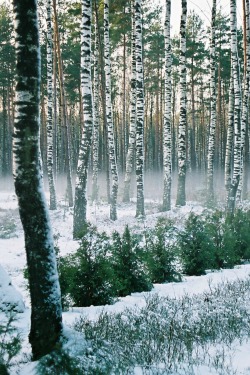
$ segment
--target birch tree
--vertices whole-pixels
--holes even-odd
[[[84,121],[84,126],[82,132],[82,136],[79,155],[76,180],[75,191],[74,217],[73,224],[73,234],[74,238],[79,238],[86,222],[87,200],[87,185],[88,169],[90,154],[92,137],[93,123],[92,83],[91,76],[91,27],[92,9],[91,11],[92,4],[91,0],[82,0],[82,12],[81,35],[81,83],[82,97]]]
[[[186,180],[186,128],[187,124],[186,101],[186,29],[187,7],[187,0],[182,0],[182,9],[180,29],[180,56],[179,60],[180,78],[180,115],[178,131],[178,180],[177,193],[176,206],[184,206],[186,203],[186,194],[185,190]]]
[[[214,200],[214,165],[215,143],[215,139],[216,117],[216,84],[215,65],[216,67],[215,46],[216,14],[216,0],[213,0],[212,11],[211,33],[210,52],[210,121],[209,132],[208,145],[207,168],[207,199],[209,204],[213,204]]]
[[[68,197],[69,207],[73,207],[73,197],[72,178],[71,163],[70,140],[70,131],[69,127],[68,118],[66,98],[64,77],[63,68],[63,63],[61,53],[60,38],[59,34],[58,19],[56,3],[56,0],[53,0],[54,20],[55,45],[56,49],[56,56],[58,64],[58,73],[60,92],[60,100],[62,115],[62,121],[64,133],[65,147],[65,159],[67,178],[67,193]]]
[[[48,100],[47,107],[47,168],[48,178],[50,197],[50,209],[53,210],[57,209],[56,194],[54,177],[53,164],[53,47],[52,28],[51,5],[52,5],[51,0],[47,0],[47,21],[46,19],[47,27],[47,102]]]
[[[130,189],[132,172],[133,164],[133,157],[135,145],[136,129],[136,53],[135,30],[135,11],[134,0],[132,0],[132,29],[131,46],[132,62],[131,71],[130,94],[130,119],[129,140],[128,149],[126,157],[126,166],[124,183],[124,187],[123,202],[129,202],[130,198]]]
[[[165,97],[164,99],[165,103],[164,118],[163,141],[163,158],[164,156],[163,164],[164,170],[163,205],[163,211],[171,210],[171,185],[172,175],[171,177],[172,169],[172,145],[171,122],[171,90],[172,92],[171,83],[171,67],[172,63],[171,50],[170,27],[171,0],[166,0],[165,30],[164,40],[165,38]]]
[[[231,184],[232,164],[233,147],[234,135],[234,92],[233,75],[233,71],[232,60],[231,62],[231,71],[229,93],[228,115],[228,120],[227,135],[226,146],[225,167],[225,185],[227,196],[228,199]]]
[[[244,167],[245,159],[246,133],[247,123],[248,118],[249,96],[249,89],[250,67],[250,36],[249,13],[249,0],[243,0],[243,8],[244,36],[244,80],[243,99],[242,108],[241,131],[241,162],[240,179],[238,188],[237,193],[237,198],[241,200],[241,195],[245,176],[244,171],[247,171]]]
[[[15,189],[18,199],[20,216],[24,230],[31,303],[31,327],[29,336],[34,360],[38,359],[52,350],[60,339],[62,328],[62,321],[61,298],[50,220],[43,189],[43,183],[41,167],[39,140],[39,129],[40,125],[39,106],[41,72],[40,61],[40,54],[37,9],[37,0],[14,0],[15,37],[16,59],[16,87],[14,129],[14,142],[13,147],[15,162],[14,173]]]
[[[228,212],[232,214],[235,208],[236,194],[239,183],[240,178],[241,166],[241,92],[239,72],[238,52],[237,45],[237,25],[236,4],[236,0],[230,0],[230,19],[231,41],[231,47],[232,69],[233,75],[234,97],[234,157],[233,174],[229,191],[227,202],[227,206]]]
[[[93,148],[92,146],[93,154],[93,164],[92,187],[92,199],[93,201],[98,199],[98,175],[99,143],[99,121],[100,123],[99,114],[99,65],[98,58],[99,56],[98,51],[99,49],[98,36],[97,19],[95,19],[95,31],[94,54],[94,59],[93,63],[94,67],[94,73],[93,96]]]
[[[137,196],[136,217],[145,216],[144,201],[144,89],[143,68],[142,45],[142,21],[141,0],[135,0],[135,26],[136,58],[136,172],[137,192]]]
[[[115,149],[114,137],[113,122],[113,118],[111,96],[111,78],[110,55],[109,27],[109,0],[104,0],[104,56],[105,68],[106,90],[106,118],[108,130],[108,139],[109,157],[112,179],[112,184],[110,200],[111,200],[110,209],[110,220],[117,220],[117,204],[118,182],[118,175],[116,158]]]

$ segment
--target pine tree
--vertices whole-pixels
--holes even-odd
[[[171,50],[170,27],[171,0],[166,0],[166,6],[165,29],[165,101],[164,124],[163,142],[164,162],[164,179],[163,202],[163,211],[171,210],[171,183],[172,175],[171,177],[172,169],[172,149],[171,118],[171,90],[172,92],[171,83],[171,69],[172,61]]]
[[[144,90],[143,67],[142,44],[142,21],[141,0],[135,0],[135,19],[136,59],[136,171],[137,193],[137,197],[136,216],[138,217],[145,216],[144,201]]]
[[[210,121],[209,134],[208,145],[207,168],[207,199],[209,204],[213,204],[214,200],[214,164],[215,142],[215,138],[216,116],[216,84],[215,79],[216,79],[215,75],[216,71],[215,52],[215,32],[216,22],[215,24],[216,18],[216,0],[213,0],[212,12],[211,33],[210,56]]]
[[[187,0],[182,0],[182,10],[180,30],[180,88],[180,117],[179,121],[178,144],[178,182],[177,193],[176,206],[184,206],[186,203],[186,195],[185,191],[186,179],[186,131],[187,121],[186,98],[186,28],[187,6]]]
[[[110,53],[109,30],[109,0],[104,0],[104,53],[105,67],[106,89],[106,117],[108,129],[108,138],[109,158],[112,177],[112,186],[110,200],[111,198],[110,213],[110,220],[117,220],[117,204],[118,182],[118,176],[116,159],[115,148],[114,136],[113,119],[113,115],[111,97],[111,80],[110,57]]]
[[[49,187],[50,197],[50,209],[53,210],[57,209],[56,194],[54,177],[53,166],[53,47],[52,28],[51,5],[51,0],[47,0],[47,61],[47,96],[48,100],[47,107],[47,167]]]
[[[87,197],[87,187],[88,167],[89,163],[92,138],[93,124],[93,110],[92,91],[91,68],[91,23],[92,11],[91,7],[92,3],[91,0],[82,0],[82,13],[81,36],[81,82],[82,96],[84,120],[84,124],[78,162],[75,192],[74,217],[73,224],[73,234],[74,238],[78,238],[81,234],[82,230],[86,223]]]
[[[17,77],[15,107],[15,120],[14,145],[15,169],[14,174],[16,194],[18,198],[19,210],[25,236],[25,246],[27,259],[31,302],[31,328],[29,338],[32,347],[33,359],[38,359],[52,350],[58,342],[61,335],[62,324],[61,298],[50,221],[43,189],[43,183],[40,158],[39,135],[40,118],[39,113],[40,82],[41,76],[39,38],[37,14],[37,0],[14,0],[15,39],[17,66],[16,64]]]

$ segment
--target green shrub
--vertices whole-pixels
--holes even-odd
[[[181,277],[180,273],[176,271],[178,260],[174,243],[174,234],[175,228],[172,221],[164,219],[159,219],[154,229],[148,230],[145,233],[145,237],[147,253],[147,261],[150,273],[151,279],[153,283],[160,283],[176,281],[180,281]]]
[[[134,292],[148,291],[152,289],[152,284],[150,280],[148,269],[143,261],[143,251],[139,244],[140,239],[136,235],[132,235],[127,225],[122,236],[117,232],[113,232],[112,260],[114,272],[117,291],[119,296],[125,296]]]
[[[68,305],[81,306],[100,305],[112,303],[115,295],[115,290],[113,286],[113,272],[108,252],[109,252],[109,243],[108,238],[104,233],[100,234],[97,231],[95,227],[89,225],[87,228],[85,233],[80,241],[80,246],[76,253],[63,257],[59,257],[58,261],[59,275],[62,294],[62,301],[64,308]]]
[[[8,369],[12,366],[14,358],[17,356],[21,349],[21,337],[15,325],[16,319],[16,315],[12,312],[8,312],[0,324],[0,374],[2,375],[9,374]]]
[[[200,275],[205,274],[205,270],[211,267],[214,263],[214,259],[213,248],[211,241],[206,231],[205,224],[203,218],[191,212],[185,223],[184,229],[177,234],[177,245],[180,255],[183,267],[183,272],[188,275]]]

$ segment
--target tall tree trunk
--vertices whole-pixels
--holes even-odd
[[[215,139],[216,117],[216,97],[215,66],[216,62],[215,61],[215,34],[216,22],[215,24],[216,18],[216,0],[213,0],[212,12],[211,33],[210,58],[210,122],[208,144],[207,169],[207,201],[209,205],[214,205],[214,165],[215,143]]]
[[[228,199],[231,182],[232,165],[233,145],[234,123],[234,92],[233,75],[232,58],[231,60],[231,70],[229,94],[228,115],[228,120],[227,137],[226,146],[225,167],[225,185],[227,196]]]
[[[136,170],[137,192],[137,196],[136,217],[145,216],[144,201],[144,90],[143,67],[142,44],[142,21],[141,0],[135,0],[135,28],[136,50]]]
[[[82,98],[83,106],[84,126],[82,130],[82,138],[80,148],[77,171],[75,191],[74,217],[73,222],[73,234],[74,238],[79,238],[81,235],[86,223],[87,199],[87,185],[88,169],[92,139],[93,121],[92,81],[91,78],[91,28],[92,8],[92,4],[91,0],[82,0],[82,12],[81,35],[81,80]]]
[[[54,18],[54,24],[55,30],[54,30],[56,37],[56,49],[58,65],[58,70],[60,89],[60,97],[62,112],[62,122],[64,131],[65,139],[65,161],[66,165],[67,183],[67,193],[68,197],[69,207],[73,207],[73,191],[72,187],[71,166],[70,143],[70,132],[69,128],[68,119],[66,99],[64,83],[63,64],[61,55],[60,40],[58,24],[57,10],[56,5],[56,0],[53,0]]]
[[[124,187],[123,202],[129,202],[130,198],[130,191],[131,179],[133,164],[133,159],[135,142],[136,128],[136,62],[135,39],[135,15],[134,0],[132,0],[132,34],[131,43],[132,65],[131,80],[130,85],[131,89],[130,94],[130,123],[129,138],[129,142],[128,149],[126,157],[126,169],[125,174]]]
[[[43,190],[43,183],[41,167],[39,140],[39,129],[40,125],[39,108],[40,84],[41,73],[40,62],[40,53],[37,16],[37,0],[13,0],[14,8],[17,68],[17,78],[15,108],[15,123],[14,144],[15,168],[14,175],[16,192],[18,199],[20,215],[25,235],[25,246],[27,259],[31,302],[31,328],[29,338],[32,347],[33,359],[38,359],[52,350],[58,342],[62,331],[62,321],[61,298],[56,262],[53,244],[53,239],[47,206]]]
[[[164,168],[164,179],[163,202],[163,211],[171,210],[171,192],[172,170],[172,144],[171,121],[171,90],[172,92],[171,83],[171,67],[172,63],[171,50],[170,27],[171,0],[166,0],[165,32],[165,96],[165,109],[164,113],[163,148],[164,160],[163,164]]]
[[[245,174],[246,168],[244,168],[245,161],[246,133],[247,124],[248,118],[249,96],[249,89],[250,67],[250,36],[249,13],[249,0],[243,0],[243,24],[244,34],[243,32],[244,40],[244,80],[243,103],[242,108],[241,131],[241,167],[240,180],[237,192],[237,197],[240,201],[242,193],[243,184],[246,183]]]
[[[47,120],[47,168],[48,178],[50,197],[50,209],[54,211],[57,207],[55,185],[54,181],[53,160],[53,99],[53,47],[52,30],[51,7],[51,0],[47,0],[47,61]]]
[[[180,61],[179,65],[180,67],[180,117],[179,121],[178,142],[178,182],[177,193],[176,206],[184,206],[186,203],[186,194],[185,190],[186,180],[186,128],[187,124],[186,103],[186,29],[187,7],[187,0],[182,0],[182,10],[180,30]]]
[[[92,200],[94,201],[98,200],[98,179],[99,157],[99,128],[100,124],[99,111],[99,68],[98,58],[99,56],[98,49],[99,51],[98,34],[97,20],[95,16],[95,34],[94,57],[94,63],[93,61],[94,69],[94,73],[93,96],[93,126],[93,164],[92,187]]]
[[[117,220],[117,204],[118,182],[118,175],[116,159],[114,139],[113,115],[112,111],[111,92],[111,80],[110,57],[110,53],[109,30],[109,0],[104,0],[104,55],[105,67],[106,89],[106,115],[108,130],[109,157],[112,179],[112,183],[110,211],[110,220]]]
[[[241,166],[241,93],[239,71],[238,51],[237,46],[237,27],[236,4],[236,0],[230,0],[230,19],[231,41],[231,50],[233,73],[234,97],[235,97],[234,106],[234,159],[233,174],[229,191],[227,202],[227,209],[229,214],[233,214],[235,208],[236,198],[236,194],[238,187],[240,178]]]

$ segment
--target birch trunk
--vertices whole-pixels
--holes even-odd
[[[137,192],[137,196],[136,217],[141,217],[145,216],[144,201],[144,88],[143,69],[142,46],[142,19],[141,4],[141,0],[135,0],[135,28],[136,50],[136,172]]]
[[[227,137],[226,146],[225,167],[225,185],[227,196],[228,199],[231,184],[232,164],[233,148],[233,144],[234,138],[233,140],[234,130],[234,90],[233,77],[232,60],[231,63],[231,72],[230,83],[229,94],[228,115],[228,122]]]
[[[60,89],[60,96],[62,115],[62,122],[64,131],[65,139],[65,161],[66,165],[67,183],[67,193],[68,197],[69,207],[73,207],[73,192],[72,185],[71,166],[70,143],[70,132],[69,128],[68,119],[66,99],[64,83],[63,64],[61,54],[60,41],[59,34],[58,21],[56,4],[56,0],[53,0],[54,18],[54,24],[55,30],[54,30],[56,38],[55,37],[56,45],[56,52],[58,64],[58,73]]]
[[[128,149],[126,157],[126,167],[124,185],[124,189],[123,202],[130,202],[130,191],[131,179],[133,164],[133,159],[135,143],[136,129],[136,57],[135,44],[136,46],[135,39],[135,15],[134,0],[132,0],[132,36],[131,45],[132,61],[131,78],[130,87],[131,85],[130,98],[130,123],[129,138],[129,142]]]
[[[215,79],[216,81],[215,70],[216,61],[215,52],[215,32],[216,26],[215,22],[216,18],[216,0],[213,0],[212,12],[211,33],[210,58],[210,122],[208,144],[207,171],[207,200],[209,205],[213,205],[214,201],[214,166],[215,144],[215,139],[216,117],[216,84]]]
[[[171,161],[172,155],[172,145],[171,122],[171,94],[172,90],[171,83],[171,67],[172,63],[171,50],[170,27],[171,4],[171,0],[166,0],[165,32],[165,96],[164,126],[163,135],[163,155],[164,179],[163,202],[163,211],[171,210],[171,193],[172,171],[172,165]]]
[[[98,169],[99,165],[98,161],[99,155],[99,122],[100,124],[99,115],[99,69],[98,58],[99,54],[98,53],[99,45],[98,41],[97,18],[95,21],[95,32],[94,55],[94,63],[93,61],[94,69],[94,73],[93,96],[93,141],[93,164],[92,187],[92,200],[94,201],[98,200]]]
[[[117,220],[117,204],[118,182],[118,175],[116,159],[114,138],[113,115],[112,111],[111,92],[111,79],[110,56],[110,52],[109,29],[109,0],[104,0],[104,55],[105,67],[106,89],[106,116],[108,131],[108,139],[109,157],[112,179],[112,184],[110,200],[110,220]]]
[[[75,191],[74,218],[73,223],[73,234],[74,238],[80,238],[86,222],[87,200],[87,188],[88,168],[90,156],[91,144],[92,140],[93,120],[92,86],[91,75],[91,29],[92,7],[92,0],[82,0],[82,11],[81,34],[81,85],[83,109],[84,123],[78,161]]]
[[[242,108],[241,131],[241,162],[240,179],[238,188],[237,193],[237,199],[240,200],[241,198],[242,191],[244,180],[244,169],[245,171],[244,164],[245,160],[244,155],[245,157],[246,136],[246,132],[248,116],[249,98],[249,88],[250,66],[250,42],[249,7],[249,0],[243,0],[243,4],[244,4],[243,8],[244,30],[245,30],[244,34],[244,82],[243,99]]]
[[[52,28],[51,5],[51,0],[47,0],[47,102],[47,163],[47,168],[48,178],[50,197],[50,209],[54,211],[57,207],[56,196],[55,184],[54,180],[53,159],[53,49]]]
[[[241,166],[241,93],[239,71],[238,53],[237,46],[237,28],[236,5],[236,0],[230,0],[230,19],[231,41],[231,51],[233,74],[233,80],[235,100],[234,103],[234,159],[233,174],[229,191],[227,203],[227,208],[229,213],[233,214],[235,208],[236,198],[236,194],[239,183],[240,178]]]
[[[187,124],[186,103],[186,29],[187,7],[187,0],[182,0],[182,10],[180,30],[180,60],[179,64],[180,68],[180,115],[178,133],[178,182],[177,193],[176,206],[184,206],[186,203],[186,194],[185,190],[186,178],[186,128]]]
[[[14,128],[14,141],[13,148],[15,160],[14,175],[16,193],[18,198],[19,210],[25,237],[25,245],[27,260],[31,301],[31,327],[29,336],[34,360],[38,359],[52,351],[59,341],[62,330],[62,321],[61,298],[52,233],[46,201],[44,194],[40,155],[40,136],[39,132],[40,126],[39,105],[41,73],[37,5],[36,0],[14,0],[15,36],[16,62],[16,87]]]

